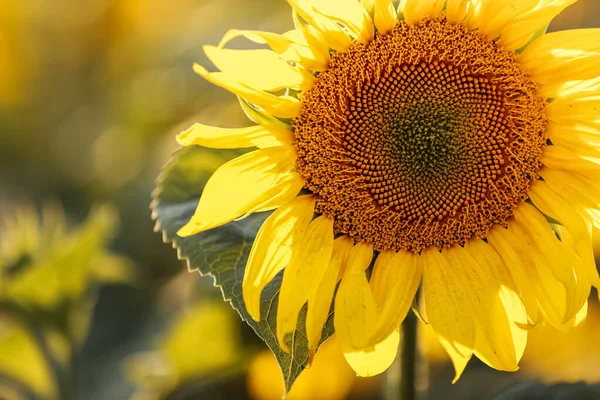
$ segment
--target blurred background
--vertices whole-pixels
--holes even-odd
[[[209,65],[200,48],[204,44],[216,44],[229,28],[282,32],[292,28],[288,3],[278,0],[0,0],[0,399],[94,400],[147,399],[281,399],[283,388],[275,359],[212,285],[212,279],[188,272],[170,245],[163,245],[161,235],[154,232],[149,207],[155,177],[177,147],[174,136],[195,122],[231,127],[248,125],[235,97],[194,75],[192,62]],[[493,398],[501,391],[535,380],[546,383],[586,381],[589,385],[600,382],[600,308],[594,293],[587,322],[567,334],[547,329],[533,332],[519,373],[501,373],[472,361],[458,384],[450,385],[454,370],[427,326],[420,325],[421,351],[428,359],[420,365],[420,389],[434,399],[470,399]],[[358,379],[346,365],[333,340],[325,344],[313,367],[300,377],[289,399],[382,399],[381,378]],[[600,3],[596,0],[580,0],[555,20],[550,30],[600,26]],[[597,238],[597,253],[600,257],[600,234]]]

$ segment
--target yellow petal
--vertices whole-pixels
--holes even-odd
[[[372,16],[373,15],[374,7],[375,0],[360,0],[360,2],[367,12],[368,14]]]
[[[581,307],[587,295],[583,296],[578,285],[577,278],[575,274],[574,263],[578,262],[576,255],[560,242],[541,213],[532,206],[526,203],[522,203],[514,212],[515,221],[524,233],[525,232],[530,238],[521,237],[522,240],[526,240],[532,247],[530,251],[538,253],[534,255],[535,260],[541,262],[540,265],[546,268],[546,272],[540,271],[539,275],[546,274],[554,277],[563,285],[566,290],[565,314],[563,318],[563,323],[573,317]]]
[[[594,258],[591,235],[584,220],[561,195],[557,192],[552,191],[546,183],[542,181],[538,181],[530,187],[528,193],[535,206],[545,214],[560,222],[563,227],[569,231],[573,237],[572,243],[567,243],[570,237],[566,237],[565,243],[570,244],[580,257],[582,270],[580,271],[576,270],[579,285],[593,283],[596,287],[600,282]],[[584,282],[582,274],[587,275]],[[579,267],[579,262],[574,264]]]
[[[516,350],[513,341],[513,334],[504,303],[500,296],[505,283],[501,279],[502,274],[491,265],[477,263],[465,249],[459,246],[454,246],[443,251],[442,255],[454,271],[453,275],[448,274],[451,280],[445,284],[449,286],[461,285],[466,291],[466,301],[462,306],[466,308],[474,325],[475,333],[475,342],[472,349],[475,355],[487,364],[496,369],[510,371],[518,370]],[[465,323],[462,319],[455,319],[454,324],[460,324]]]
[[[225,224],[245,214],[256,205],[277,194],[273,188],[293,166],[295,161],[295,152],[292,147],[281,146],[257,150],[236,158],[219,167],[207,182],[194,215],[188,223],[178,231],[179,236],[188,236]]]
[[[397,354],[400,338],[399,330],[395,330],[391,335],[376,345],[367,349],[358,351],[349,350],[341,348],[348,363],[359,376],[364,377],[369,377],[377,375],[385,371],[393,362]]]
[[[584,177],[578,174],[560,171],[556,171],[546,168],[542,168],[540,172],[547,185],[556,192],[568,197],[572,205],[588,208],[600,208],[600,188],[588,183]]]
[[[334,323],[336,334],[343,348],[349,350],[362,350],[370,346],[369,340],[371,329],[374,325],[376,320],[376,305],[365,272],[371,262],[373,255],[372,246],[360,242],[352,248],[347,258],[343,277],[337,292],[335,306]]]
[[[254,147],[264,148],[269,147],[285,145],[292,145],[294,138],[293,134],[290,130],[273,125],[266,126],[258,125],[242,128],[225,128],[209,126],[197,123],[177,136],[177,141],[180,145],[185,146],[197,145],[211,148],[226,149]]]
[[[469,0],[448,0],[446,4],[446,17],[448,22],[456,24],[462,22],[466,16],[469,3]]]
[[[591,79],[600,76],[600,29],[577,29],[546,34],[537,39],[526,48],[521,55],[521,64],[531,75],[535,81],[544,85],[548,85],[566,81]]]
[[[593,252],[591,258],[585,244],[580,243],[574,234],[564,226],[556,225],[554,230],[558,236],[576,260],[573,264],[573,270],[576,277],[576,291],[573,295],[575,307],[581,307],[589,296],[592,284],[598,287],[598,274],[593,257]],[[591,225],[590,232],[591,234]]]
[[[299,61],[299,56],[293,46],[294,42],[283,35],[268,32],[247,30],[230,29],[224,36],[218,44],[218,48],[223,48],[232,40],[239,37],[243,37],[255,43],[268,45],[275,53],[285,61],[294,62]]]
[[[569,321],[568,325],[569,325],[567,329],[578,326],[580,324],[586,319],[588,311],[588,301],[586,301],[574,318],[570,321]]]
[[[313,69],[314,63],[316,62],[314,49],[309,48],[307,43],[299,43],[296,39],[298,34],[302,34],[295,30],[289,31],[282,35],[269,32],[231,29],[233,30],[228,31],[219,43],[218,47],[222,48],[227,45],[230,41],[238,37],[243,37],[256,43],[268,45],[282,60],[293,63],[298,63],[307,68]]]
[[[600,96],[596,95],[597,96],[592,96],[576,98],[558,98],[547,105],[545,109],[548,119],[554,122],[577,121],[594,120],[600,118]]]
[[[514,282],[510,273],[502,258],[499,255],[490,245],[481,240],[471,240],[466,243],[465,248],[486,275],[493,276],[496,281],[500,283],[500,289],[498,293],[502,306],[508,318],[517,363],[519,362],[524,352],[527,342],[527,332],[523,327],[529,323],[526,309],[521,299],[522,294]]]
[[[291,171],[281,175],[269,190],[272,195],[263,197],[263,201],[259,202],[251,208],[241,217],[239,219],[244,218],[256,212],[263,212],[275,209],[293,200],[306,184],[306,179],[299,173],[295,171]]]
[[[445,1],[446,0],[404,0],[402,9],[403,11],[405,20],[410,26],[419,23],[422,19],[427,17],[434,18],[438,16],[442,11]]]
[[[597,229],[600,229],[600,210],[594,209],[586,209],[583,214],[585,219],[586,219],[586,222],[590,224]]]
[[[483,0],[481,12],[479,16],[478,28],[480,33],[493,40],[499,37],[504,30],[508,27],[524,12],[532,9],[540,0],[505,0],[501,1],[493,0]]]
[[[312,74],[307,73],[283,60],[274,51],[265,49],[243,50],[235,50],[206,45],[202,47],[210,61],[222,72],[242,84],[258,90],[276,91],[288,88],[299,90],[307,90],[314,84],[315,78]]]
[[[348,35],[338,24],[326,17],[316,12],[312,5],[306,0],[287,0],[291,7],[315,29],[321,34],[323,39],[327,46],[332,48],[337,51],[345,51],[351,46],[352,42],[351,38]]]
[[[524,250],[520,247],[515,248],[511,243],[519,241],[511,235],[511,240],[504,237],[512,234],[508,230],[499,226],[495,226],[488,234],[488,241],[490,245],[502,259],[514,282],[526,308],[527,314],[529,320],[524,321],[522,325],[537,325],[542,323],[536,292],[533,286],[536,278],[534,268],[530,266],[532,262],[529,257],[523,257]],[[561,319],[557,315],[556,320]],[[535,284],[540,284],[536,281]]]
[[[376,344],[387,337],[400,326],[411,306],[420,283],[422,274],[421,258],[413,252],[401,251],[397,253],[387,251],[380,253],[375,263],[370,281],[372,291],[377,307],[377,323],[373,330],[371,342]]]
[[[455,376],[452,381],[453,384],[457,382],[464,371],[466,367],[472,356],[472,352],[465,356],[457,351],[454,346],[443,337],[438,335],[438,339],[442,346],[446,351],[451,359],[455,370]]]
[[[253,319],[257,321],[260,319],[260,297],[263,289],[281,270],[289,264],[294,254],[303,250],[299,246],[307,227],[313,216],[315,198],[311,195],[297,197],[291,202],[281,207],[265,220],[258,233],[252,247],[244,273],[242,288],[244,301],[248,312]]]
[[[584,151],[585,155],[594,156],[600,149],[600,135],[596,135],[585,131],[581,131],[568,125],[560,124],[550,124],[547,130],[547,134],[552,143],[564,147],[573,152],[579,152]]]
[[[383,34],[389,33],[398,23],[397,17],[397,13],[392,0],[362,0],[363,5],[369,14],[373,17],[374,25],[379,32]]]
[[[496,249],[499,255],[503,258],[522,294],[529,296],[535,295],[537,303],[545,318],[552,326],[560,326],[564,321],[566,305],[566,291],[564,286],[554,275],[544,255],[528,235],[515,221],[509,223],[508,229],[497,227],[493,228],[488,234],[489,243]],[[533,309],[528,302],[528,297],[523,297],[531,317]],[[532,318],[533,325],[540,322],[536,319]]]
[[[592,157],[578,154],[563,147],[558,145],[551,145],[544,148],[542,160],[543,164],[552,169],[557,170],[577,172],[584,171],[596,171],[600,170],[600,157]]]
[[[456,266],[451,266],[437,249],[432,248],[422,252],[423,278],[423,290],[426,312],[432,327],[438,336],[442,338],[459,354],[465,357],[471,356],[475,341],[475,327],[469,304],[468,283],[461,280],[461,273]]]
[[[194,71],[210,82],[231,92],[262,108],[269,113],[274,116],[282,118],[293,118],[299,114],[301,105],[298,99],[290,96],[276,96],[266,92],[252,88],[239,82],[228,75],[221,72],[210,73],[204,68],[198,64],[194,64]]]
[[[308,342],[309,354],[309,366],[318,348],[321,337],[323,326],[328,319],[334,293],[336,288],[342,263],[346,262],[346,258],[353,245],[352,241],[346,236],[342,236],[334,241],[334,246],[331,260],[323,277],[317,288],[308,299],[308,308],[306,320],[306,330]]]
[[[284,270],[283,279],[280,290],[277,317],[277,336],[280,346],[286,351],[290,351],[284,335],[295,332],[299,312],[321,281],[331,260],[334,240],[333,235],[333,220],[321,215],[310,223],[299,247],[302,251],[295,253],[289,265]]]
[[[514,21],[508,23],[502,33],[500,40],[502,46],[511,50],[516,50],[521,48],[531,41],[535,34],[546,26],[559,14],[566,8],[578,0],[541,0],[534,2],[538,4],[531,4],[529,8],[522,14],[515,16]]]
[[[600,77],[592,79],[568,81],[569,82],[559,82],[553,85],[546,85],[539,88],[538,92],[541,96],[549,98],[576,98],[600,95]]]
[[[356,38],[358,42],[366,44],[373,40],[374,36],[374,31],[373,22],[364,7],[356,0],[312,0],[313,9],[324,16],[345,26],[352,35]]]
[[[548,122],[548,130],[552,130],[555,126],[559,125],[565,129],[571,129],[578,132],[583,132],[595,135],[600,135],[600,119],[597,121],[591,120],[573,121],[569,121],[561,123],[558,123],[551,121]]]
[[[323,35],[311,26],[307,25],[301,20],[296,11],[292,11],[292,16],[296,29],[285,33],[284,35],[294,41],[295,45],[294,49],[297,51],[301,63],[305,68],[316,71],[323,71],[327,69],[330,60],[329,47]]]
[[[481,17],[482,13],[487,6],[490,0],[471,0],[467,8],[467,12],[465,18],[463,22],[469,29],[474,30],[478,29],[481,24]]]

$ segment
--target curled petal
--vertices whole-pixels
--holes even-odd
[[[330,19],[344,25],[352,35],[356,37],[358,42],[366,44],[373,40],[374,32],[373,21],[363,6],[356,0],[312,0],[312,6],[317,12]]]
[[[275,52],[266,49],[244,50],[234,50],[221,48],[213,46],[204,46],[203,48],[210,61],[222,72],[246,86],[260,90],[276,91],[288,88],[299,90],[308,90],[314,83],[315,77],[299,68],[291,65],[282,59]]]
[[[305,0],[287,0],[291,7],[303,18],[308,22],[308,24],[321,34],[325,43],[330,47],[337,51],[345,51],[351,46],[352,41],[349,35],[335,22],[317,12],[309,1]]]
[[[230,76],[221,72],[211,73],[201,66],[195,63],[194,71],[207,80],[215,85],[223,88],[233,93],[262,108],[270,114],[277,117],[284,118],[293,118],[299,114],[301,105],[298,99],[290,96],[276,96],[266,92],[250,87],[239,82]]]

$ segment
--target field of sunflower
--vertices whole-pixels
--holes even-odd
[[[600,2],[594,0],[100,0],[10,1],[0,3],[0,400],[280,399],[285,393],[288,399],[600,399],[599,288],[600,232]]]

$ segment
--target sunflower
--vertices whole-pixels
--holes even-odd
[[[457,379],[473,355],[495,369],[517,371],[531,327],[547,324],[565,330],[585,319],[590,288],[600,283],[593,256],[590,230],[600,222],[600,29],[573,30],[544,34],[551,19],[577,0],[403,0],[397,8],[391,0],[288,0],[296,28],[283,34],[231,29],[217,46],[205,46],[203,51],[220,72],[211,72],[196,64],[195,71],[208,81],[237,95],[258,124],[234,130],[197,124],[177,137],[180,144],[221,148],[258,148],[222,165],[207,182],[195,214],[177,234],[187,237],[257,212],[275,210],[264,222],[253,244],[244,274],[243,297],[250,316],[259,321],[261,291],[283,269],[277,314],[276,334],[281,347],[289,352],[287,335],[295,330],[300,310],[307,304],[306,329],[311,357],[316,351],[333,301],[335,332],[345,358],[359,375],[368,376],[383,372],[396,357],[400,325],[410,308],[418,288],[422,284],[423,312],[454,364]],[[266,47],[252,50],[235,50],[224,47],[239,36]]]

